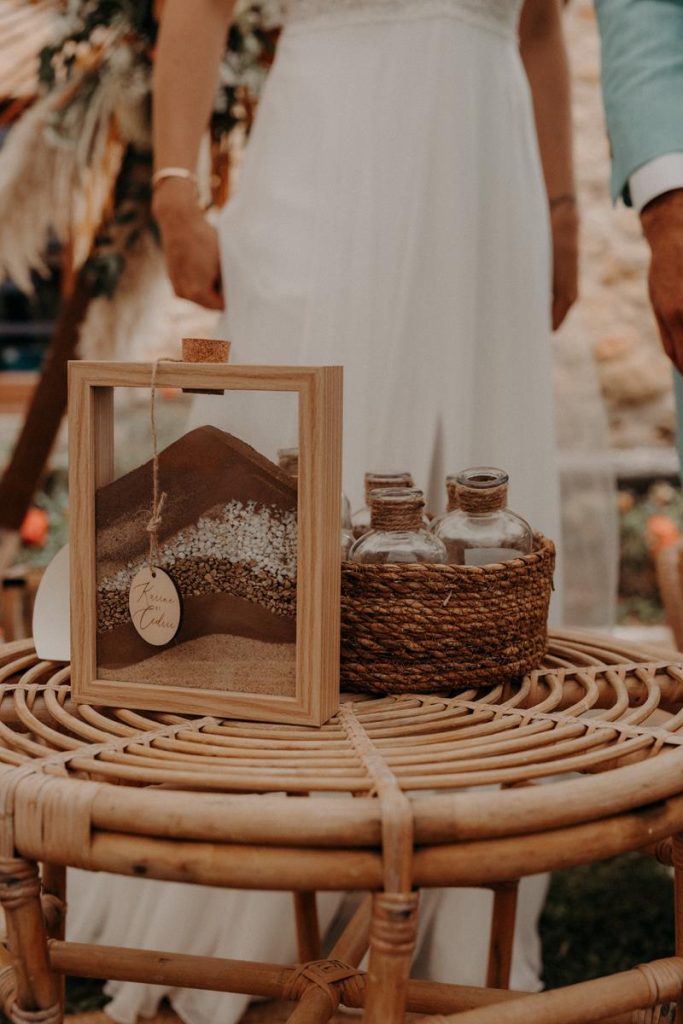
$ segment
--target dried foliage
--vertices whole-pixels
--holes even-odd
[[[114,295],[126,265],[145,235],[155,235],[150,212],[150,86],[156,30],[153,0],[70,0],[62,17],[58,19],[55,39],[40,54],[41,97],[16,121],[0,154],[0,217],[4,226],[0,243],[0,278],[11,277],[20,289],[30,292],[32,272],[44,273],[43,256],[50,238],[70,243],[75,266],[87,258],[98,295]],[[267,2],[242,5],[230,31],[210,128],[214,141],[231,132],[242,115],[244,90],[256,96],[272,59],[276,36],[277,6]]]

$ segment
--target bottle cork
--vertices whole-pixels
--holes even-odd
[[[229,362],[231,342],[226,340],[198,338],[182,338],[182,353],[183,361],[190,363],[225,364]],[[223,389],[194,389],[184,388],[182,393],[193,394],[224,394]]]

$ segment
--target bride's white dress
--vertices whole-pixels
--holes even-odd
[[[518,51],[516,30],[521,0],[289,0],[289,18],[260,107],[237,190],[219,224],[227,314],[221,328],[233,343],[232,362],[344,364],[344,486],[354,508],[361,506],[364,470],[411,470],[434,510],[443,507],[445,474],[473,465],[502,465],[511,475],[510,505],[551,537],[558,538],[558,507],[551,382],[549,235],[547,207],[528,86]]]
[[[221,218],[220,233],[228,312],[221,332],[233,340],[233,362],[345,365],[345,487],[355,506],[360,505],[363,470],[411,469],[434,509],[440,508],[445,474],[471,464],[500,465],[511,473],[511,505],[551,537],[558,537],[558,506],[551,392],[549,236],[547,210],[527,83],[519,57],[516,36],[520,0],[290,0],[283,34],[248,149],[238,191]],[[238,893],[71,873],[69,932],[71,939],[292,963],[296,951],[289,895]],[[427,895],[422,960],[439,980],[483,983],[490,893],[438,891]],[[542,880],[527,882],[513,967],[514,987],[538,988],[539,951],[534,924],[545,892]],[[183,990],[169,993],[177,1012],[191,1024],[234,1024],[248,998]],[[152,1012],[163,991],[153,986],[116,983],[108,1012],[123,1023]],[[328,895],[322,900],[323,918],[328,921],[338,901]]]

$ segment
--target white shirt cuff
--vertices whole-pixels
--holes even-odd
[[[654,198],[674,189],[683,188],[683,152],[673,152],[657,157],[638,168],[631,176],[629,180],[629,186],[632,202],[638,213]]]

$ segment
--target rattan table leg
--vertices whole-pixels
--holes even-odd
[[[17,995],[10,1016],[15,1024],[60,1024],[63,1016],[59,994],[60,988],[57,977],[51,969],[47,947],[47,936],[40,895],[41,887],[37,864],[18,858],[1,858],[0,863],[0,900],[6,916],[9,949],[15,961]]]
[[[14,959],[5,944],[0,942],[0,1014],[3,1013],[8,1017],[16,1000],[16,971]]]
[[[371,894],[367,894],[361,902],[331,951],[330,957],[349,964],[358,967],[369,948],[369,939],[372,917],[372,908],[373,898]]]
[[[316,891],[310,892],[297,892],[293,894],[294,899],[297,935],[298,955],[299,962],[314,961],[320,959],[320,936],[316,897]]]
[[[321,989],[308,989],[297,1005],[293,1012],[287,1019],[287,1024],[326,1024],[334,1014],[336,1008]]]
[[[494,898],[486,985],[490,988],[505,989],[509,988],[518,894],[519,880],[499,884],[494,887]]]
[[[66,866],[43,863],[41,872],[43,893],[42,904],[48,939],[64,940],[66,924]],[[60,998],[60,1002],[63,1012],[65,1003],[65,984],[66,980],[64,975],[57,975]]]
[[[370,941],[370,954],[363,1024],[400,1024],[404,1021],[408,983],[417,932],[418,892],[402,893],[383,892],[374,894]]]
[[[683,957],[683,835],[675,835],[672,841],[672,859],[674,871],[674,899],[675,921],[675,952],[678,957]],[[679,1022],[683,1021],[683,1000],[678,1000],[677,1005],[677,1012],[676,1017]]]
[[[299,999],[298,1005],[288,1019],[288,1024],[326,1024],[341,1002],[347,1005],[361,1005],[364,980],[357,968],[367,949],[370,920],[371,896],[366,896],[330,952],[329,959],[324,961],[303,962],[297,966],[285,987],[284,997]]]
[[[632,970],[550,991],[521,996],[505,1003],[475,1009],[454,1015],[425,1017],[423,1024],[589,1024],[594,1021],[600,1021],[604,1024],[669,1024],[671,1003],[679,999],[683,988],[683,959],[675,957],[642,964]]]

